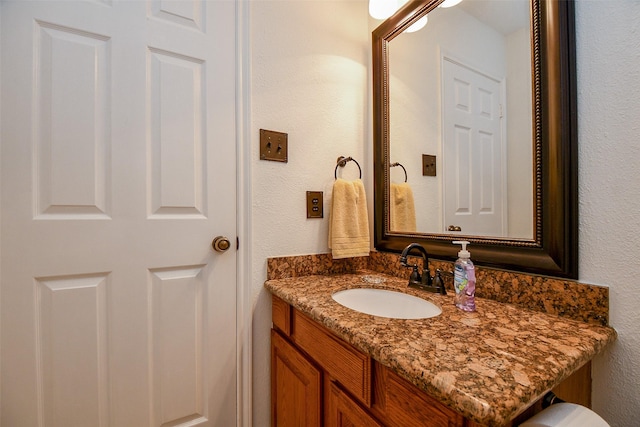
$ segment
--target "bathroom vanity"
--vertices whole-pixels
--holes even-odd
[[[468,425],[461,415],[443,405],[400,377],[391,370],[362,353],[298,310],[274,296],[273,301],[274,327],[271,334],[272,340],[272,425],[337,426],[383,426],[378,420],[388,425],[407,426],[417,425],[452,426]]]
[[[524,234],[487,233],[426,221],[414,231],[393,230],[391,218],[391,169],[405,152],[412,163],[425,149],[424,142],[442,143],[447,137],[431,131],[443,128],[446,105],[441,111],[440,80],[423,76],[437,76],[448,51],[455,58],[462,58],[470,43],[458,43],[463,30],[469,30],[470,40],[479,40],[478,33],[456,18],[438,27],[452,31],[430,38],[420,45],[406,44],[405,30],[428,14],[432,24],[445,12],[438,7],[442,0],[418,0],[409,2],[373,31],[372,47],[374,170],[374,248],[369,259],[355,259],[343,264],[321,254],[268,260],[268,279],[264,286],[274,295],[272,342],[272,426],[503,426],[516,425],[540,409],[539,399],[551,389],[562,399],[589,407],[591,390],[590,360],[616,338],[615,331],[608,326],[608,289],[561,278],[578,279],[578,221],[574,1],[538,0],[523,3],[529,10],[528,33],[530,56],[531,107],[518,100],[533,131],[517,132],[512,141],[521,142],[523,134],[533,138],[520,146],[533,155],[529,167],[509,166],[533,178],[532,186],[521,194],[533,195],[531,211],[513,216],[534,227]],[[449,272],[456,253],[452,240],[470,240],[476,269],[477,312],[467,313],[454,308],[452,293],[441,295],[408,288],[409,271],[401,268],[396,254],[413,243],[420,243],[432,257],[431,267]],[[440,315],[427,319],[406,320],[369,315],[344,307],[332,299],[333,292],[362,287],[401,291],[430,301],[443,309]],[[428,200],[429,207],[446,205],[445,201],[433,200],[442,184],[431,178],[427,189],[419,168],[410,174],[418,199]],[[414,109],[403,89],[412,88],[412,94],[427,94],[414,105],[432,105],[425,110]],[[391,56],[411,65],[411,73],[392,75],[400,63],[391,64]],[[363,276],[375,274],[384,279],[381,283],[364,282]],[[424,49],[438,47],[439,64]],[[440,158],[439,170],[459,170],[448,166]],[[512,200],[507,209],[520,209],[521,202]],[[407,104],[410,114],[397,109]],[[413,67],[419,61],[425,68]],[[432,218],[443,218],[439,211]],[[437,144],[432,152],[441,152]]]
[[[356,274],[314,275],[268,280],[264,285],[273,294],[272,365],[272,425],[337,426],[446,426],[514,425],[539,410],[538,399],[553,388],[562,399],[590,406],[590,360],[615,338],[615,331],[608,327],[533,311],[487,299],[478,298],[478,312],[468,314],[453,307],[453,296],[433,294],[407,288],[406,280],[377,273],[372,275],[382,283],[370,283],[371,271]],[[441,315],[428,319],[404,320],[367,315],[347,308],[334,301],[330,295],[338,291],[353,288],[378,288],[403,292],[428,300],[442,308]]]

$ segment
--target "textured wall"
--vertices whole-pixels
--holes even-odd
[[[266,259],[270,256],[327,252],[328,209],[336,159],[339,155],[352,156],[362,165],[364,176],[371,176],[370,118],[368,99],[370,50],[366,1],[338,0],[277,1],[258,0],[250,2],[251,30],[251,94],[252,182],[253,260],[252,283],[254,299],[253,344],[253,398],[254,426],[269,426],[270,403],[269,388],[269,330],[271,325],[270,296],[262,287],[266,274]],[[289,163],[259,161],[258,140],[260,128],[287,132],[289,136]],[[306,190],[325,191],[325,219],[306,219]],[[357,178],[357,168],[354,163],[349,163],[341,176],[347,179]]]
[[[335,159],[340,153],[360,158],[372,204],[369,68],[370,31],[377,24],[367,19],[367,1],[274,1],[251,1],[252,133],[254,151],[252,164],[253,222],[254,359],[254,426],[269,426],[269,357],[270,297],[261,287],[266,275],[266,257],[326,252],[327,220],[306,220],[303,196],[306,190],[324,190],[327,209]],[[640,284],[635,276],[635,265],[639,250],[634,239],[640,228],[640,0],[576,0],[577,63],[579,96],[580,282],[610,286],[611,325],[618,331],[619,339],[610,350],[594,361],[593,407],[613,426],[631,426],[640,418],[640,331]],[[258,161],[258,131],[260,127],[288,132],[291,144],[289,164]]]
[[[640,226],[640,0],[578,0],[576,4],[579,144],[580,254],[580,280],[585,283],[604,284],[610,287],[610,324],[619,332],[618,340],[606,354],[597,358],[594,365],[593,406],[612,426],[626,426],[637,425],[640,415],[640,282],[636,275],[637,242]]]

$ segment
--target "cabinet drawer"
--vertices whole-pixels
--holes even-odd
[[[293,310],[293,320],[292,337],[295,343],[312,358],[333,378],[337,381],[355,397],[367,406],[371,406],[371,358],[363,354],[345,342],[334,336],[330,332],[313,320],[296,310]]]
[[[281,331],[286,335],[289,336],[291,331],[291,306],[287,303],[281,299],[274,295],[272,297],[272,322],[274,326]]]

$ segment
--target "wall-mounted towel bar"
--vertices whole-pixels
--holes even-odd
[[[347,163],[347,162],[352,161],[358,166],[360,180],[362,177],[362,172],[361,168],[359,164],[356,160],[351,157],[347,157],[341,156],[337,158],[337,164],[335,169],[334,172],[334,178],[337,179],[337,173],[338,167],[345,167]]]
[[[403,169],[405,177],[405,182],[404,180],[405,184],[408,180],[407,172],[404,166],[398,162],[395,162],[390,164],[390,167],[395,167],[399,166]]]

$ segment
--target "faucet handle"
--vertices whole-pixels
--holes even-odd
[[[438,288],[439,291],[441,295],[446,295],[446,290],[444,282],[441,276],[441,271],[440,269],[436,269],[436,274],[434,278],[433,279],[434,284],[433,282],[434,287]]]
[[[420,274],[418,269],[418,265],[407,266],[412,267],[412,271],[409,279],[410,283],[421,283],[422,278]]]

